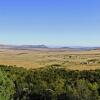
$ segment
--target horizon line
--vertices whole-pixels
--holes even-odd
[[[49,47],[68,47],[72,48],[70,47],[74,48],[73,47],[77,48],[82,47],[100,47],[99,45],[92,45],[94,46],[90,45],[61,45],[49,44],[28,44],[22,43],[24,44],[18,44],[6,43],[0,43],[0,45],[5,45],[18,46],[22,46],[26,45],[27,46],[31,45],[36,46],[43,45]]]

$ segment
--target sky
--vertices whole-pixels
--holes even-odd
[[[15,45],[30,44],[36,45],[43,44],[53,46],[100,46],[100,0],[0,0],[0,44],[17,44]]]

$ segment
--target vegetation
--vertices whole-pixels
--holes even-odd
[[[88,50],[84,51],[86,50],[80,51],[75,50],[61,49],[51,49],[47,48],[49,49],[38,49],[26,50],[20,49],[22,50],[16,49],[0,49],[0,65],[4,65],[2,64],[9,65],[14,66],[14,65],[22,67],[29,69],[31,68],[32,69],[43,67],[49,65],[55,64],[59,64],[63,66],[68,70],[70,69],[71,70],[91,70],[100,69],[100,50],[92,50],[86,51]]]
[[[62,67],[59,65],[53,65],[42,68],[37,69],[33,70],[31,69],[29,70],[22,68],[15,67],[9,66],[0,65],[0,100],[100,100],[100,70],[82,71],[77,71],[66,70]]]

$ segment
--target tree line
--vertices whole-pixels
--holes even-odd
[[[0,100],[100,100],[100,70],[81,71],[75,70],[77,71],[67,70],[62,67],[57,65],[53,65],[42,68],[36,69],[32,69],[28,70],[23,68],[19,68],[14,66],[10,66],[0,65]]]

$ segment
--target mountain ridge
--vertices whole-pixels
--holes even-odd
[[[45,45],[41,44],[43,45],[12,45],[4,44],[0,44],[0,49],[32,49],[36,48],[43,49],[60,49],[73,50],[96,50],[100,49],[100,47],[90,47],[76,46],[66,46],[54,47],[53,45],[53,47]]]

